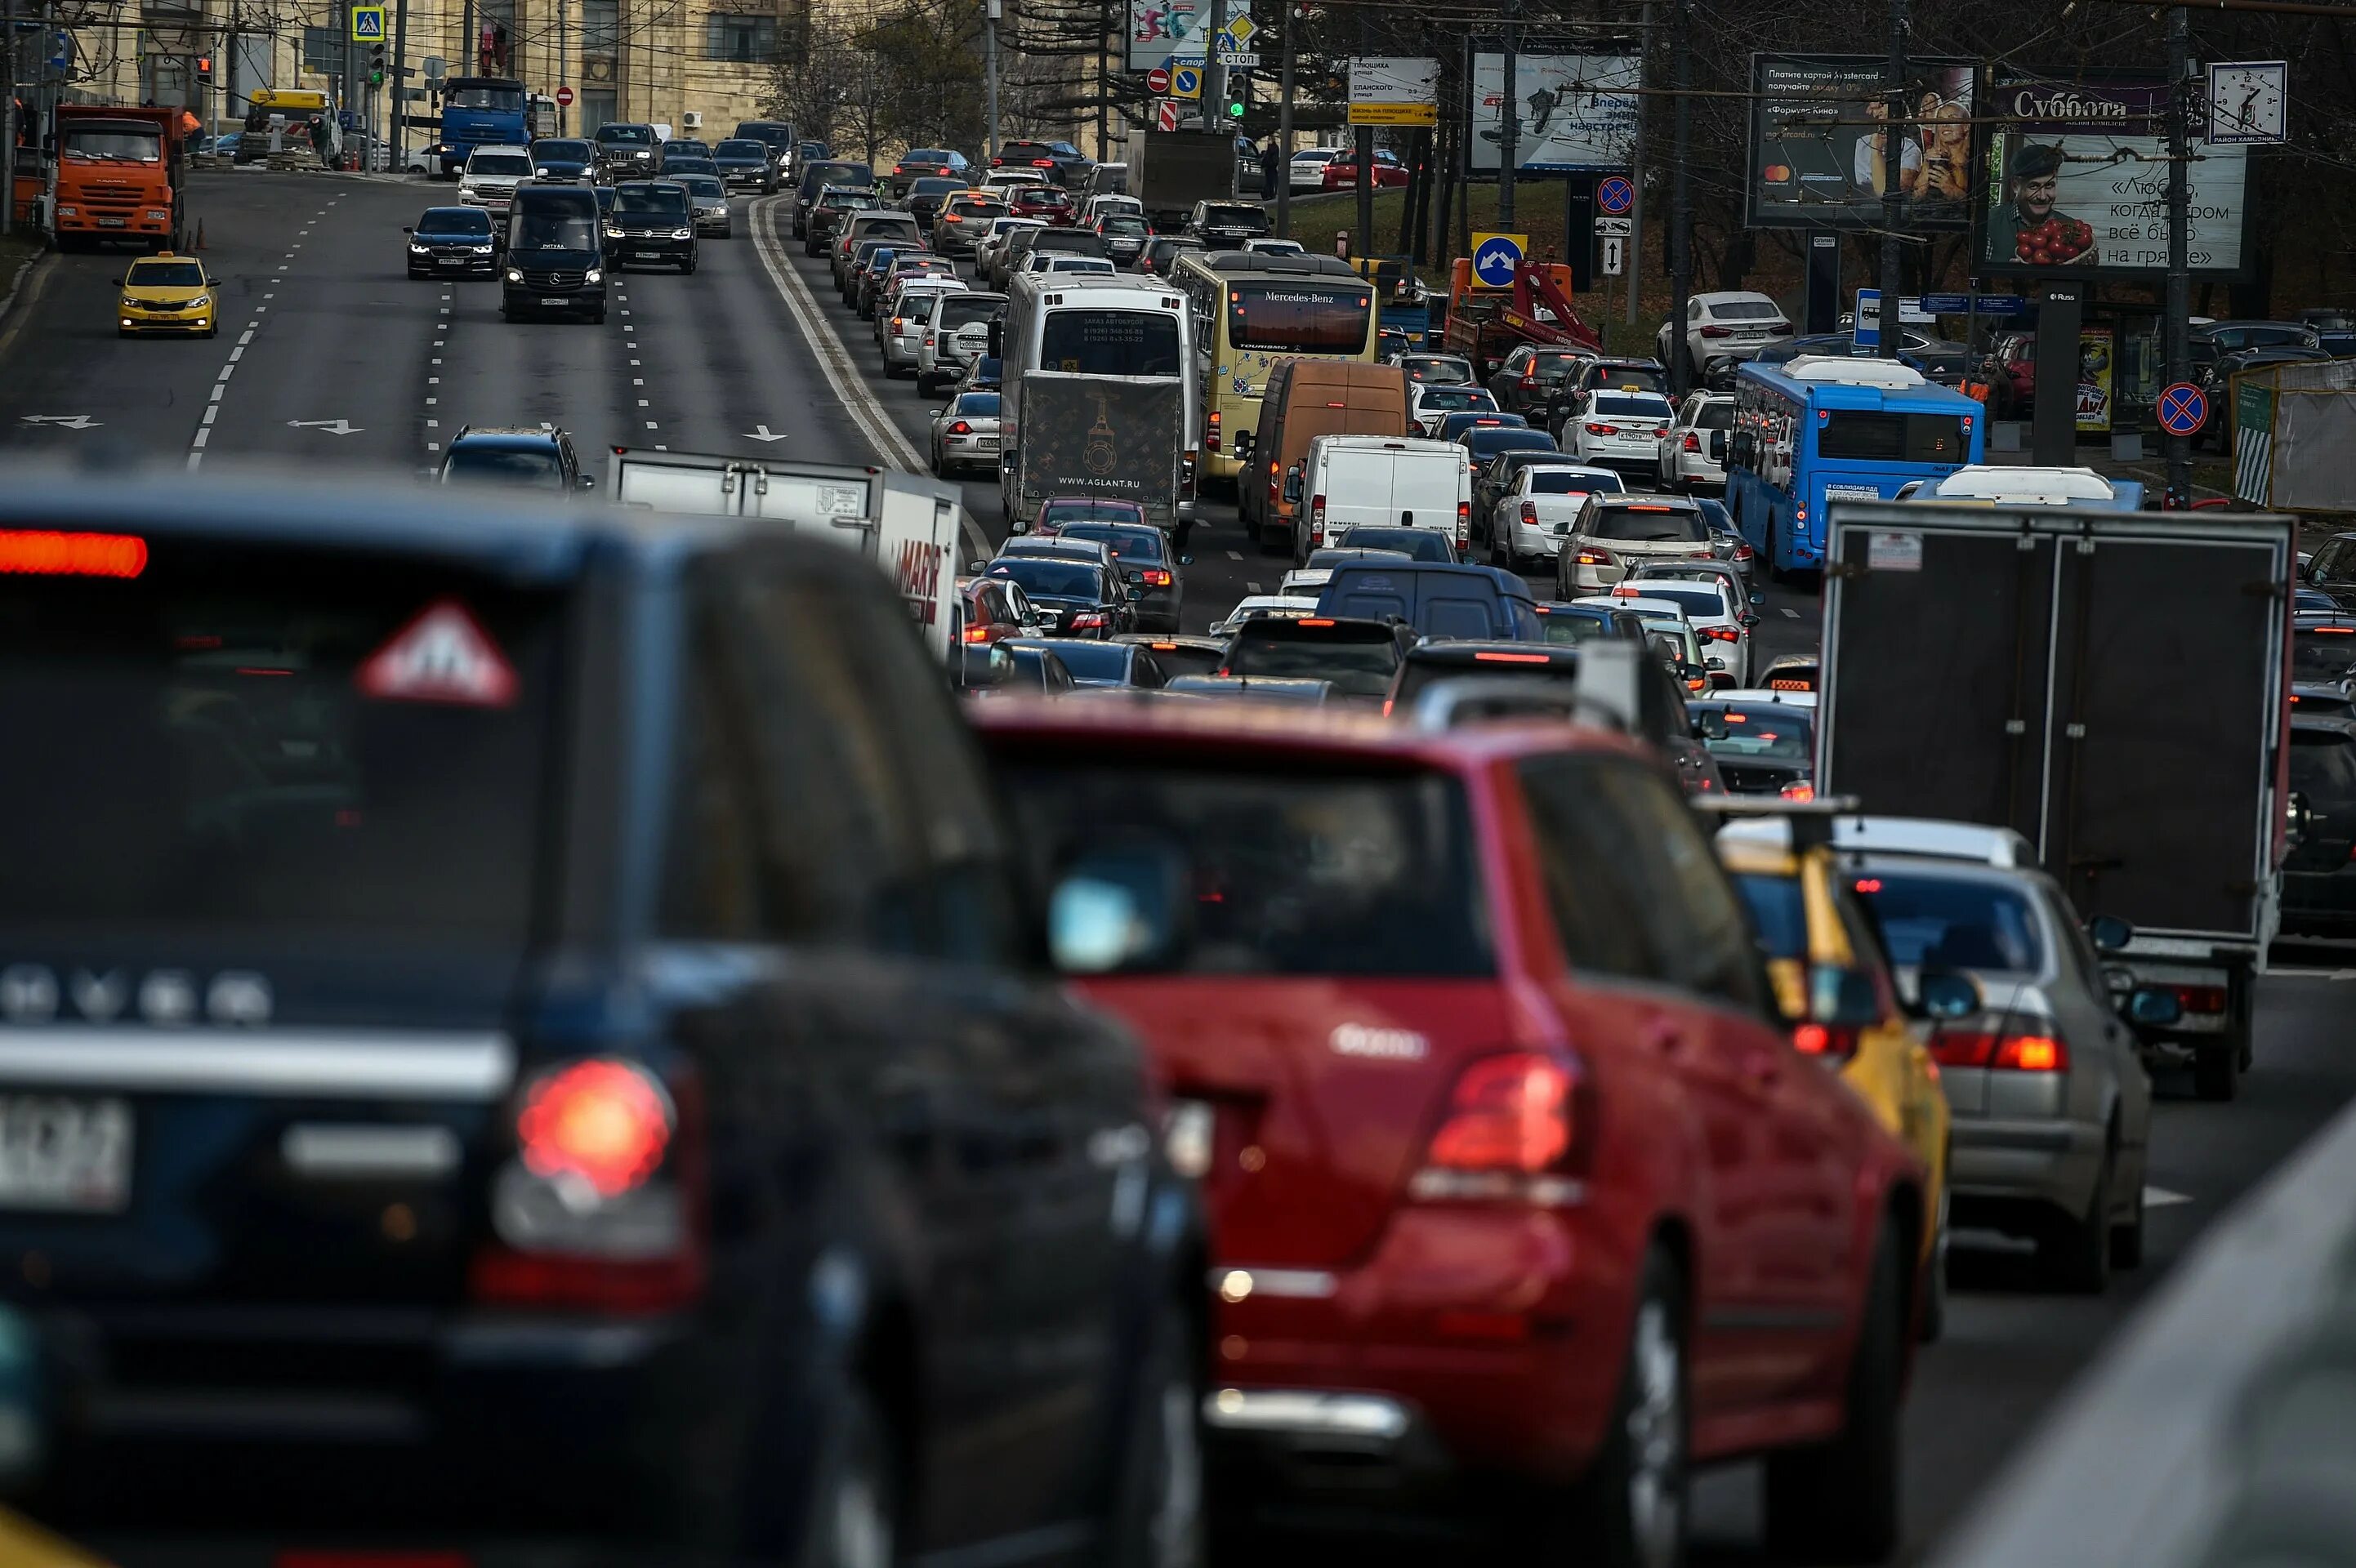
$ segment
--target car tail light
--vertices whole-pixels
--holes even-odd
[[[1220,428],[1222,418],[1221,411],[1215,410],[1208,414],[1205,445],[1205,451],[1217,452],[1221,450],[1221,440]]]
[[[1738,562],[1750,561],[1755,560],[1755,551],[1747,542],[1738,539],[1733,546],[1731,551],[1731,559]]]
[[[1151,587],[1167,587],[1172,585],[1173,579],[1170,571],[1159,569],[1148,569],[1141,573],[1144,585]]]
[[[1702,337],[1715,339],[1731,336],[1731,329],[1720,325],[1709,325],[1700,327],[1699,334]]]
[[[1682,445],[1684,451],[1689,453],[1697,453],[1700,451],[1700,443],[1697,433],[1688,432],[1684,438]]]
[[[2185,1013],[2221,1014],[2226,1010],[2228,999],[2226,987],[2221,986],[2179,985],[2170,987]],[[2356,848],[2351,848],[2351,859],[2356,859]]]
[[[1933,1039],[1932,1053],[1940,1065],[2035,1072],[2067,1072],[2071,1062],[2066,1043],[2056,1035],[1974,1030],[1944,1030]]]
[[[982,644],[988,641],[989,628],[985,626],[969,626],[964,633],[964,641],[969,644]]]
[[[1075,615],[1068,624],[1073,630],[1087,629],[1101,630],[1105,625],[1104,617],[1099,613],[1089,613]]]
[[[1411,1195],[1422,1200],[1504,1200],[1560,1204],[1577,1201],[1584,1193],[1580,1180],[1591,1151],[1592,1093],[1585,1072],[1573,1059],[1534,1051],[1510,1051],[1473,1061],[1460,1074],[1451,1089],[1445,1116],[1431,1136],[1422,1166],[1409,1183]]]
[[[894,316],[890,323],[890,329],[894,335],[902,333],[905,329],[905,317]]]
[[[1052,168],[1054,165],[1052,159],[1033,159],[1031,165],[1037,168],[1047,169]]]
[[[1535,528],[1538,526],[1538,517],[1534,502],[1526,500],[1521,505],[1519,510],[1520,521],[1524,527]]]
[[[1697,628],[1698,635],[1705,639],[1728,644],[1739,643],[1740,635],[1736,628],[1727,626],[1713,625]]]
[[[1794,330],[1793,325],[1788,321],[1778,321],[1769,326],[1767,330],[1771,336],[1790,336]]]
[[[904,171],[904,165],[895,165],[894,171],[894,176],[901,175]]]
[[[1844,1061],[1855,1055],[1859,1042],[1860,1030],[1853,1027],[1832,1026],[1813,1022],[1799,1024],[1794,1030],[1792,1038],[1794,1049],[1801,1054]]]
[[[635,1061],[601,1056],[554,1066],[530,1081],[517,1103],[510,1130],[515,1151],[492,1179],[490,1226],[494,1238],[474,1254],[469,1290],[476,1301],[540,1308],[579,1307],[633,1313],[659,1312],[685,1306],[701,1293],[706,1272],[700,1211],[704,1184],[698,1103],[689,1080],[678,1092]]]
[[[1461,547],[1469,541],[1469,519],[1470,505],[1468,501],[1460,500],[1456,508],[1456,541]]]
[[[1312,497],[1311,511],[1311,529],[1312,543],[1323,543],[1325,528],[1326,497],[1321,494]]]
[[[949,426],[947,433],[954,435],[967,435],[972,433],[972,428],[968,421],[960,420]]]
[[[1795,781],[1783,785],[1780,791],[1781,799],[1803,803],[1813,801],[1816,796],[1812,784]]]
[[[1612,424],[1590,421],[1584,425],[1586,432],[1592,435],[1604,436],[1617,434],[1617,427]]]
[[[1582,547],[1578,552],[1575,564],[1582,566],[1606,567],[1617,565],[1616,558],[1608,550],[1592,547]]]

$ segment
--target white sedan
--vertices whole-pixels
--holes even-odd
[[[1336,148],[1312,148],[1296,152],[1289,162],[1288,177],[1290,189],[1296,192],[1321,192],[1324,189],[1323,177],[1325,166],[1344,150]]]
[[[1736,586],[1726,578],[1713,574],[1706,578],[1687,579],[1640,575],[1622,581],[1612,591],[1617,597],[1651,603],[1665,601],[1679,605],[1694,630],[1713,686],[1742,688],[1750,685],[1753,671],[1752,629],[1759,620]]]
[[[1676,415],[1667,399],[1658,394],[1596,389],[1582,394],[1572,407],[1562,430],[1562,449],[1578,462],[1652,471],[1657,468],[1658,444]]]
[[[1495,398],[1487,389],[1476,386],[1414,382],[1409,387],[1409,416],[1424,436],[1436,436],[1442,419],[1449,413],[1463,411],[1500,412]]]

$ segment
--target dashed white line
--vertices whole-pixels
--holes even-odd
[[[426,406],[430,407],[437,404],[438,399],[432,397],[428,397],[424,400]]]
[[[632,384],[635,386],[644,386],[644,378],[632,378]]]
[[[192,440],[192,448],[201,450],[208,444],[209,437],[210,432],[209,428],[200,428]]]
[[[1800,618],[1796,611],[1788,607],[1783,607],[1781,612],[1785,617],[1796,620]]]
[[[656,421],[646,421],[646,428],[650,431],[656,430],[658,427]]]
[[[424,421],[425,428],[430,429],[438,429],[438,421],[429,419]]]
[[[206,426],[210,426],[219,413],[219,404],[210,402],[204,411],[201,422]]]
[[[225,390],[225,385],[217,382],[211,391],[209,400],[215,402],[220,400]]]
[[[637,399],[637,406],[644,408],[649,406],[649,401],[646,399]]]
[[[233,372],[233,366],[224,366],[216,381],[224,382],[230,379]]]
[[[1257,594],[1262,592],[1260,583],[1257,581],[1248,581],[1246,585],[1248,592]]]
[[[429,377],[428,381],[428,385],[438,385],[442,378],[436,377]],[[434,361],[438,364],[440,360]]]
[[[244,351],[244,346],[241,344],[231,349],[229,361],[233,364],[240,360]]]
[[[1232,549],[1228,549],[1226,553],[1230,560],[1239,562],[1243,560],[1242,552]]]

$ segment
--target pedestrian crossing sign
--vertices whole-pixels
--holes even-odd
[[[351,7],[350,38],[355,42],[381,42],[386,38],[384,7],[380,5],[356,5]]]

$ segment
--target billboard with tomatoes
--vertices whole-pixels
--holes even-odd
[[[1980,274],[2008,272],[2129,277],[2163,275],[2169,261],[2167,84],[2159,73],[2041,74],[1999,71],[1991,79],[1976,251]],[[2240,145],[2212,144],[2195,137],[2189,174],[2188,255],[2194,273],[2228,277],[2243,271],[2246,155]]]
[[[1759,54],[1753,56],[1746,220],[1753,228],[1867,228],[1886,222],[1885,197],[1893,182],[1888,133],[1890,106],[1886,56]],[[1910,59],[1901,94],[1909,112],[1899,131],[1894,184],[1907,199],[1906,225],[1914,229],[1962,229],[1968,225],[1976,71],[1970,62],[1954,59]]]

